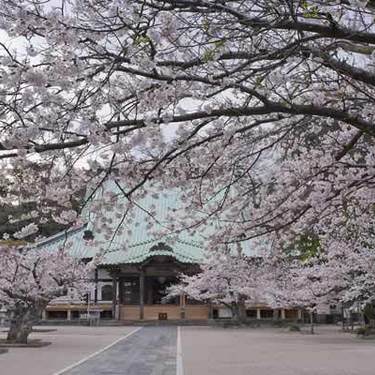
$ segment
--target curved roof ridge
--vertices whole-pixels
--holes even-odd
[[[43,239],[37,242],[32,246],[34,247],[39,247],[47,245],[49,245],[62,239],[65,237],[68,238],[73,235],[87,227],[87,223],[85,223],[80,226],[76,228],[72,227],[68,228],[53,235],[49,237]]]

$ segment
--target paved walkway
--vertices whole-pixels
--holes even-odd
[[[251,375],[375,375],[375,340],[361,340],[350,334],[340,332],[339,327],[318,327],[316,335],[288,331],[284,329],[226,329],[210,327],[181,327],[163,326],[161,327],[58,327],[56,332],[32,334],[36,338],[41,338],[46,341],[52,341],[52,345],[42,348],[11,348],[9,353],[0,355],[0,375],[163,375]]]
[[[48,326],[44,327],[35,327],[42,329],[56,329],[56,332],[32,333],[30,338],[41,339],[52,343],[51,345],[40,348],[11,348],[8,353],[0,355],[0,375],[52,375],[65,368],[113,343],[113,342],[135,330],[135,327],[101,327],[57,326],[55,327]],[[0,337],[4,338],[7,333],[1,332]]]
[[[176,375],[176,353],[177,331],[177,327],[144,327],[129,337],[117,343],[109,349],[94,357],[64,374],[65,375]]]

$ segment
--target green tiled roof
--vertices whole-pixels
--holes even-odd
[[[144,241],[126,248],[113,250],[109,249],[104,252],[101,263],[103,265],[111,265],[133,263],[140,263],[153,256],[169,256],[174,258],[181,263],[201,263],[204,258],[204,252],[203,248],[193,243],[177,240],[171,241],[169,245],[168,240],[162,243],[159,239],[155,240]],[[61,233],[53,238],[50,238],[38,244],[37,246],[49,249],[53,251],[59,248],[64,247],[68,248],[71,255],[81,258],[92,258],[97,254],[101,253],[101,248],[94,243],[89,245],[83,238],[84,231],[87,227],[87,225],[77,230],[73,230]],[[173,250],[154,250],[152,249],[160,243],[165,244]]]
[[[105,255],[102,263],[108,265],[130,263],[140,263],[153,256],[169,256],[174,258],[181,263],[201,263],[203,260],[203,248],[181,241],[176,240],[172,247],[171,245],[172,250],[151,250],[154,246],[160,243],[156,241],[152,242],[152,241],[133,246],[126,251],[119,250],[111,252],[107,252]]]
[[[201,263],[204,258],[204,238],[199,235],[191,236],[184,233],[172,237],[165,237],[157,238],[152,236],[147,228],[146,211],[153,207],[158,223],[154,222],[154,230],[162,227],[168,213],[177,209],[178,201],[178,194],[174,191],[167,194],[163,194],[156,198],[150,195],[145,198],[139,203],[142,208],[134,208],[132,225],[125,223],[121,224],[121,219],[116,216],[116,212],[111,211],[106,213],[106,217],[111,217],[113,227],[123,229],[113,238],[108,240],[100,233],[96,233],[92,226],[93,216],[87,208],[83,215],[88,220],[85,225],[79,228],[66,231],[41,241],[37,246],[53,250],[62,247],[68,248],[71,255],[81,258],[91,258],[98,254],[102,254],[101,265],[112,265],[143,262],[153,256],[170,256],[182,263]],[[92,230],[94,237],[94,241],[89,243],[83,239],[85,230]],[[112,191],[116,191],[113,185],[109,187]],[[103,194],[103,191],[98,193]]]
[[[179,193],[173,190],[167,193],[160,194],[158,198],[151,194],[141,200],[138,207],[134,208],[132,213],[133,219],[131,223],[121,221],[122,212],[116,211],[115,207],[110,206],[108,210],[102,213],[101,217],[109,218],[113,229],[121,229],[114,238],[108,239],[94,228],[95,216],[90,210],[89,204],[81,216],[87,223],[79,228],[66,231],[41,241],[37,246],[53,250],[63,246],[67,248],[72,255],[81,258],[91,258],[98,254],[102,254],[102,265],[112,265],[143,262],[152,256],[161,255],[170,256],[183,263],[200,263],[204,261],[205,237],[215,228],[208,226],[203,228],[193,236],[183,232],[173,237],[159,237],[153,236],[147,226],[147,210],[153,210],[157,219],[153,224],[153,232],[163,228],[167,222],[167,214],[179,215]],[[267,248],[266,244],[259,244],[249,240],[241,244],[246,255],[256,255],[258,248]],[[109,191],[122,197],[120,191],[114,184],[109,183],[99,191],[93,199],[94,204],[98,196],[102,195]],[[92,230],[95,240],[90,244],[83,239],[84,230]],[[164,248],[157,245],[160,243],[165,244]]]

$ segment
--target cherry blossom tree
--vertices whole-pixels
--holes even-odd
[[[310,319],[310,332],[314,334],[314,315],[323,306],[325,307],[334,301],[338,301],[339,299],[335,288],[338,282],[335,278],[338,273],[332,274],[324,273],[320,264],[311,260],[306,263],[297,259],[293,260],[287,259],[269,259],[267,265],[268,270],[263,274],[260,282],[263,286],[263,292],[267,302],[274,308],[297,308],[308,312]],[[335,286],[331,285],[334,280]]]
[[[77,295],[81,295],[86,292],[89,284],[88,278],[91,267],[68,255],[67,250],[62,249],[51,252],[45,249],[29,248],[25,246],[1,246],[0,251],[0,302],[8,311],[10,318],[10,327],[7,338],[8,342],[26,343],[33,325],[40,317],[42,312],[51,300],[72,291]]]
[[[150,179],[162,181],[163,185],[185,187],[187,208],[200,208],[208,218],[222,212],[217,238],[236,241],[290,228],[297,232],[321,219],[343,221],[343,210],[357,210],[351,203],[367,214],[372,201],[373,157],[373,51],[375,39],[373,28],[374,11],[370,3],[349,1],[252,1],[148,1],[126,0],[109,1],[87,0],[45,1],[27,0],[21,1],[1,1],[1,27],[4,37],[1,47],[1,159],[13,168],[28,169],[31,161],[42,160],[49,165],[50,189],[42,189],[46,181],[31,173],[41,195],[65,196],[89,180],[95,185],[110,177],[115,167],[126,197],[136,200],[136,191],[143,195],[142,186]],[[76,170],[77,165],[77,160],[84,160],[86,171]],[[188,220],[190,226],[197,225],[197,220]],[[180,224],[186,226],[186,217]]]
[[[133,225],[132,209],[146,193],[161,194],[166,190],[179,189],[184,210],[178,215],[171,211],[169,223],[164,223],[166,233],[210,227],[207,236],[211,248],[267,236],[285,248],[302,233],[313,233],[323,244],[325,261],[315,264],[321,278],[317,285],[324,291],[330,290],[330,280],[319,272],[334,271],[348,296],[369,298],[372,282],[364,260],[372,258],[375,161],[374,146],[374,51],[375,39],[373,2],[326,0],[246,0],[242,1],[200,0],[23,0],[0,0],[0,26],[3,36],[0,48],[0,177],[1,203],[9,205],[17,198],[23,202],[32,197],[37,203],[34,220],[15,234],[16,239],[35,235],[41,223],[50,217],[65,225],[79,224],[72,202],[81,186],[90,186],[87,203],[105,181],[111,180],[118,186],[118,192],[104,194],[102,201],[92,206],[101,231],[110,238],[115,232],[105,213],[114,210],[124,225]],[[358,266],[358,270],[342,269],[339,259]],[[9,179],[20,191],[16,195],[8,191]],[[350,233],[359,238],[354,249]],[[42,165],[42,171],[32,167],[36,164]],[[151,209],[149,219],[156,220]]]
[[[207,259],[201,266],[201,272],[194,275],[181,275],[179,283],[170,287],[168,293],[168,297],[184,294],[192,299],[226,306],[231,310],[233,320],[237,322],[243,322],[246,317],[246,303],[256,303],[260,301],[257,286],[257,280],[260,270],[261,259],[248,257],[238,254],[233,254],[227,251],[222,250],[210,253]]]
[[[15,169],[8,173],[2,182],[2,189],[0,192],[0,203],[1,207],[0,218],[0,232],[5,239],[12,237],[18,238],[25,232],[21,230],[31,224],[35,224],[29,230],[34,228],[35,236],[49,236],[63,230],[71,225],[71,221],[58,220],[60,216],[64,217],[69,210],[79,212],[85,191],[84,187],[74,195],[68,195],[64,197],[60,195],[57,201],[50,191],[43,199],[43,195],[37,189],[42,185],[34,184],[35,177],[46,182],[43,190],[49,190],[47,182],[50,180],[49,175],[49,165],[46,163],[34,163],[29,165],[29,168],[20,170]],[[30,233],[27,240],[33,240],[34,236]],[[77,213],[74,213],[73,219],[77,219]],[[37,224],[34,222],[37,217]]]
[[[348,220],[345,228],[337,228],[335,233],[330,232],[325,235],[321,235],[319,243],[312,241],[304,248],[305,253],[301,247],[295,246],[291,253],[286,254],[284,248],[273,257],[264,258],[266,271],[262,273],[260,282],[263,286],[264,294],[271,306],[285,308],[298,307],[306,310],[310,313],[311,330],[313,334],[313,313],[327,310],[328,306],[342,304],[350,309],[359,306],[363,308],[367,305],[373,303],[375,298],[374,280],[375,262],[375,254],[373,250],[373,243],[369,233],[351,225]]]

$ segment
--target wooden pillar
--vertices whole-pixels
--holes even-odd
[[[298,320],[302,320],[303,316],[302,315],[302,310],[300,309],[297,310],[298,314]]]
[[[139,304],[140,309],[139,312],[139,316],[140,320],[143,320],[144,318],[144,272],[142,269],[139,276],[139,294],[140,299]]]
[[[113,276],[112,277],[112,291],[113,289],[112,298],[112,317],[113,319],[117,319],[117,309],[118,297],[117,299],[118,293],[118,288],[117,277]]]
[[[94,298],[94,303],[97,304],[98,300],[98,270],[96,267],[95,272],[95,276],[93,277],[95,277],[94,281],[95,285]]]
[[[261,319],[261,309],[259,308],[256,309],[257,313],[257,319]]]
[[[213,319],[213,307],[212,303],[209,303],[209,313],[208,317],[209,319]]]
[[[281,309],[281,319],[284,320],[285,320],[285,309]]]
[[[70,321],[71,319],[71,310],[69,310],[71,309],[67,310],[67,320]]]
[[[180,295],[180,317],[181,319],[185,319],[186,317],[186,311],[185,306],[186,302],[185,295],[183,292]]]
[[[117,278],[116,283],[116,312],[115,316],[117,320],[120,320],[120,291],[120,280],[121,279]]]
[[[279,310],[277,309],[273,309],[273,320],[278,320],[279,318]]]

